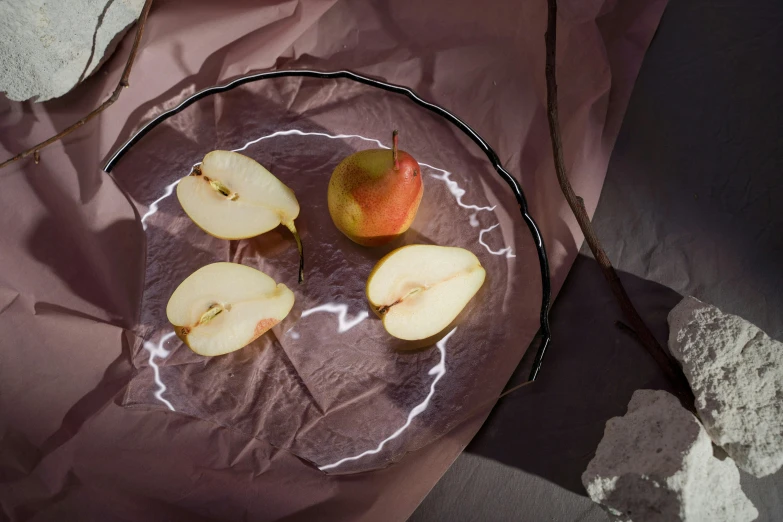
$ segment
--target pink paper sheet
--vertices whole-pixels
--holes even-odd
[[[129,354],[140,340],[133,334],[144,284],[144,235],[138,216],[152,201],[132,201],[100,167],[107,155],[148,119],[195,91],[251,71],[273,67],[352,69],[412,87],[423,97],[449,108],[475,128],[498,152],[503,163],[522,183],[548,248],[554,291],[558,290],[582,240],[554,178],[545,114],[543,68],[544,2],[478,4],[471,2],[378,2],[342,1],[236,2],[220,7],[211,1],[169,1],[154,5],[129,88],[102,117],[42,153],[39,166],[28,159],[0,172],[4,182],[0,197],[0,346],[0,506],[11,520],[111,519],[400,520],[409,515],[483,422],[483,411],[387,468],[351,476],[329,477],[289,453],[235,431],[178,414],[129,410],[118,405],[132,371]],[[636,74],[666,2],[561,2],[558,59],[561,118],[567,164],[574,187],[591,213],[597,204],[608,160]],[[9,155],[43,139],[87,112],[115,87],[131,41],[127,36],[103,70],[62,99],[40,105],[2,102],[1,150]],[[536,329],[530,323],[513,333],[526,346]],[[501,387],[513,367],[496,375]]]

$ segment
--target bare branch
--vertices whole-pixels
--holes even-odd
[[[111,96],[99,106],[87,115],[57,134],[46,140],[32,147],[1,163],[0,164],[0,169],[5,167],[32,154],[34,155],[35,163],[38,163],[40,150],[64,137],[82,126],[94,118],[114,103],[119,97],[122,89],[129,86],[129,78],[134,61],[138,51],[139,46],[152,2],[152,0],[146,0],[137,23],[137,27],[134,41],[120,81]]]
[[[547,110],[556,174],[562,191],[572,211],[575,216],[588,244],[606,279],[621,309],[630,329],[634,332],[635,336],[661,368],[676,388],[684,405],[693,411],[694,405],[693,394],[680,368],[662,347],[646,325],[632,304],[616,272],[601,245],[593,229],[582,199],[575,194],[567,176],[563,155],[562,141],[559,126],[557,99],[556,66],[556,46],[557,0],[548,0],[548,19],[545,37],[546,47],[546,64]]]

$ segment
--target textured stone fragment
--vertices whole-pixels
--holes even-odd
[[[739,472],[732,459],[721,460],[713,455],[713,446],[703,427],[695,416],[682,407],[675,397],[664,391],[640,390],[634,393],[625,416],[612,418],[607,422],[604,435],[591,462],[582,476],[582,481],[590,497],[606,509],[612,520],[632,522],[673,521],[704,522],[739,522],[755,520],[759,513],[740,489]]]
[[[21,101],[33,98],[37,101],[43,101],[64,95],[77,84],[92,73],[102,61],[103,57],[112,51],[118,38],[138,17],[144,2],[140,0],[1,0],[0,5],[0,92],[5,92],[9,99]]]
[[[736,461],[740,468],[758,477],[772,474],[783,466],[783,344],[772,339],[754,325],[736,316],[722,313],[718,308],[701,302],[692,297],[686,297],[670,312],[668,320],[670,326],[669,349],[680,362],[696,398],[696,408],[711,439]]]

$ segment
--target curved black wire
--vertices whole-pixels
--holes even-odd
[[[407,87],[388,83],[345,70],[328,72],[309,70],[280,70],[253,74],[241,77],[223,85],[210,87],[192,95],[173,108],[162,113],[145,125],[116,151],[107,162],[103,170],[108,173],[128,150],[151,130],[167,118],[180,112],[198,100],[207,96],[228,91],[246,83],[267,79],[283,77],[308,77],[326,79],[346,79],[406,96],[420,106],[446,119],[468,136],[485,154],[498,174],[510,187],[519,205],[522,217],[529,229],[535,242],[541,270],[542,300],[540,315],[540,325],[541,343],[537,351],[528,380],[533,382],[539,373],[545,353],[551,341],[551,334],[549,324],[549,313],[551,301],[551,287],[548,260],[542,236],[533,218],[529,213],[526,199],[520,185],[503,167],[495,151],[468,125],[446,109],[422,99],[417,94]]]

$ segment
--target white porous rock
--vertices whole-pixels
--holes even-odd
[[[736,461],[740,468],[757,477],[761,477],[774,473],[783,466],[783,343],[773,340],[757,327],[737,316],[722,313],[719,309],[687,296],[668,315],[670,330],[668,345],[671,352],[680,363],[696,398],[696,409],[711,439]]]
[[[64,95],[96,69],[104,57],[112,52],[118,39],[139,16],[144,0],[0,0],[0,89],[10,100],[23,101],[33,98],[37,101],[44,101]]]
[[[625,416],[612,418],[607,422],[603,438],[582,477],[582,481],[591,499],[604,507],[612,520],[627,522],[742,522],[755,520],[759,513],[741,490],[739,472],[732,459],[721,460],[713,455],[713,446],[703,427],[695,416],[681,406],[677,398],[665,391],[639,390],[634,393]]]

